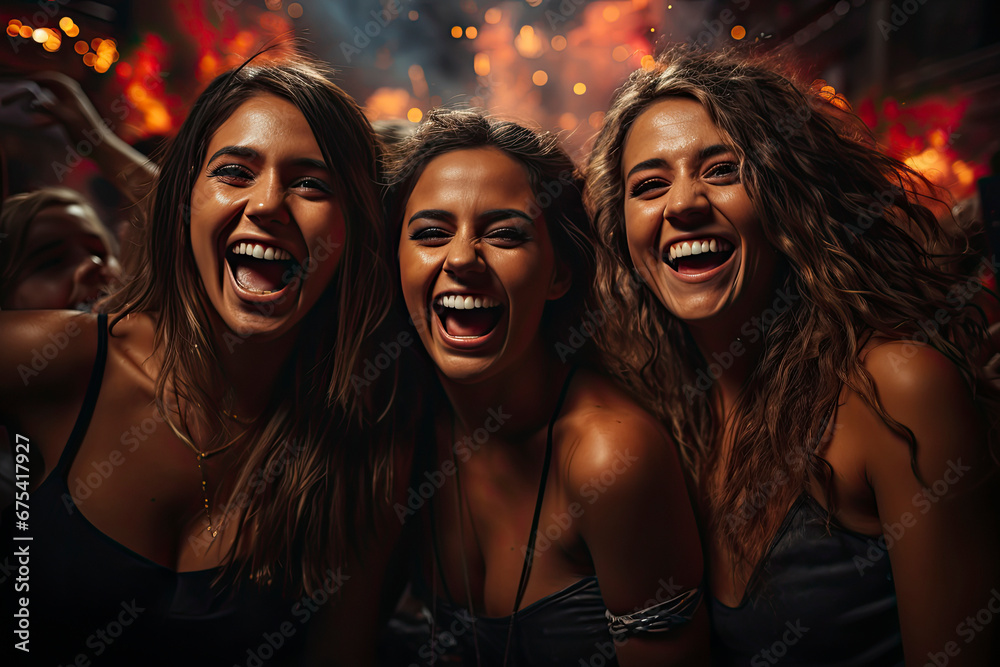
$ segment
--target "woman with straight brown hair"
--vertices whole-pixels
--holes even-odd
[[[799,664],[804,665],[990,664],[996,630],[976,620],[993,601],[1000,578],[1000,550],[995,499],[996,391],[984,382],[977,359],[986,339],[985,321],[973,302],[981,283],[945,268],[967,258],[967,244],[938,223],[927,204],[928,183],[905,165],[878,152],[866,128],[828,88],[804,86],[780,57],[766,59],[723,53],[701,53],[678,47],[663,53],[652,68],[636,71],[617,94],[605,118],[588,166],[588,199],[599,235],[597,285],[598,302],[618,304],[624,314],[597,332],[609,365],[669,427],[699,493],[709,559],[714,662],[721,665]]]
[[[390,442],[369,430],[383,404],[372,386],[356,387],[351,380],[364,361],[367,341],[387,311],[391,283],[379,218],[377,141],[357,104],[331,81],[326,67],[301,56],[273,60],[260,56],[214,80],[198,98],[161,162],[140,249],[125,270],[130,280],[93,315],[61,311],[0,313],[4,344],[0,356],[0,411],[16,445],[18,471],[29,465],[28,446],[40,452],[43,482],[29,494],[23,483],[12,515],[5,516],[5,547],[30,549],[30,589],[7,579],[5,618],[31,612],[24,641],[13,653],[36,664],[260,664],[279,654],[290,660],[303,653],[308,623],[364,574],[357,565],[362,555],[377,568],[380,556],[372,551],[377,499],[385,494]],[[351,664],[351,648],[365,643],[358,627],[375,613],[360,597],[343,629],[357,642],[345,642],[339,659]]]

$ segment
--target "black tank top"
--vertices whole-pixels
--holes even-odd
[[[58,665],[188,666],[281,665],[301,652],[308,623],[316,607],[311,600],[283,598],[277,590],[262,589],[250,581],[238,587],[212,585],[219,569],[178,573],[139,555],[102,533],[83,516],[71,498],[67,476],[89,426],[103,378],[108,346],[107,315],[98,316],[98,351],[81,410],[58,464],[29,498],[28,531],[19,530],[12,505],[2,516],[0,573],[4,626],[0,664],[54,667]],[[21,597],[27,598],[30,654],[14,648],[19,639],[12,632],[22,621],[15,618]],[[24,582],[17,579],[22,557],[18,551],[28,550]]]
[[[827,531],[828,512],[804,491],[788,512],[769,549],[751,577],[740,606],[732,609],[711,596],[713,665],[721,666],[769,665],[827,667],[903,666],[903,651],[895,590],[887,551],[878,538],[852,532],[833,523]]]
[[[506,667],[550,666],[555,667],[577,667],[581,664],[599,664],[612,667],[618,664],[613,642],[605,615],[606,610],[596,576],[585,577],[565,588],[518,610],[511,617],[473,617],[469,610],[457,603],[446,589],[444,598],[434,594],[423,577],[418,563],[413,583],[413,593],[430,611],[433,618],[434,636],[427,634],[416,648],[417,657],[411,660],[416,665],[446,665],[456,663],[486,667],[502,667],[506,651]],[[565,381],[548,425],[546,451],[528,544],[528,554],[533,550],[553,447],[553,429],[567,394],[574,371],[570,371]],[[522,582],[526,585],[531,563],[527,561],[522,571]],[[410,637],[411,646],[417,643]],[[436,577],[443,580],[443,573]]]

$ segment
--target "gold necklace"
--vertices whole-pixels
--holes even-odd
[[[213,529],[209,498],[207,487],[207,474],[205,468],[202,464],[203,461],[224,451],[231,447],[246,432],[244,431],[224,445],[213,450],[205,452],[198,449],[192,442],[184,441],[196,453],[196,460],[200,473],[205,515],[207,520],[207,531],[213,539],[217,536],[220,526],[217,526]]]

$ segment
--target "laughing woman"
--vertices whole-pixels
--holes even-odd
[[[30,549],[30,587],[4,590],[4,599],[31,612],[23,647],[29,664],[250,664],[279,653],[290,659],[302,652],[305,623],[351,574],[337,570],[366,539],[378,469],[385,468],[385,443],[357,436],[371,403],[353,390],[349,380],[364,352],[362,343],[385,314],[391,275],[381,247],[376,142],[364,115],[321,66],[300,58],[293,63],[259,59],[218,77],[197,100],[162,161],[143,243],[130,280],[97,315],[58,311],[0,313],[4,344],[0,356],[0,411],[11,434],[17,434],[17,463],[27,465],[28,442],[40,452],[44,480],[29,496],[22,484],[16,515],[4,517],[4,546]]]
[[[431,640],[418,653],[424,663],[461,661],[469,665],[541,665],[616,664],[613,637],[619,640],[616,659],[623,665],[704,664],[708,621],[700,602],[701,548],[678,457],[660,425],[596,371],[570,364],[586,354],[571,333],[592,323],[581,318],[594,264],[586,242],[587,222],[573,165],[554,137],[471,111],[435,111],[402,146],[391,180],[402,294],[439,383],[439,399],[428,413],[413,484],[426,496],[427,480],[437,481],[418,523],[419,545],[413,587],[433,615]]]
[[[879,153],[857,120],[788,75],[778,64],[678,49],[662,55],[653,69],[636,71],[617,95],[607,115],[589,164],[588,194],[599,236],[598,293],[626,311],[598,333],[610,362],[668,425],[698,486],[706,521],[715,663],[732,664],[858,665],[923,664],[990,665],[994,628],[972,629],[1000,582],[1000,551],[993,494],[996,394],[980,380],[976,359],[985,332],[981,314],[969,304],[979,285],[947,272],[923,247],[947,247],[949,240],[915,192],[926,192],[927,184],[904,165]]]

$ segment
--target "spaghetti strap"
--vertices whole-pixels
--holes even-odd
[[[569,371],[563,385],[548,425],[545,456],[541,476],[527,547],[508,632],[507,645],[505,651],[504,664],[506,664],[510,648],[510,643],[513,633],[514,619],[519,609],[525,592],[532,568],[537,531],[552,454],[554,425],[560,413],[572,380],[577,369],[574,365]]]
[[[102,312],[97,318],[98,330],[98,341],[96,357],[81,408],[66,445],[53,472],[62,474],[65,478],[88,429],[96,404],[103,378],[106,363],[108,343],[107,314]]]

